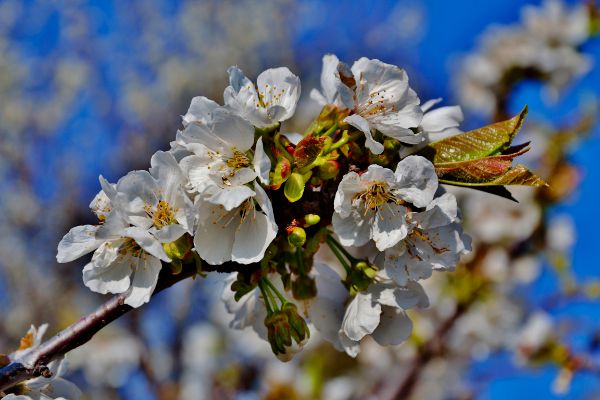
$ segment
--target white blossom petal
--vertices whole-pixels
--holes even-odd
[[[218,190],[211,196],[207,200],[212,203],[217,205],[221,205],[228,211],[232,210],[238,207],[245,201],[256,194],[250,187],[243,185],[241,186],[234,186],[223,189]]]
[[[187,230],[184,226],[177,224],[173,224],[162,227],[161,229],[151,228],[150,233],[161,243],[169,243],[175,241],[185,234]]]
[[[125,303],[135,308],[140,306],[148,302],[157,284],[159,273],[162,267],[160,260],[151,256],[145,255],[138,259],[139,261],[134,273],[130,291],[125,299]]]
[[[406,216],[408,211],[405,207],[389,203],[380,208],[374,217],[372,229],[372,237],[375,242],[378,249],[382,251],[395,245],[401,240],[405,238],[408,232],[408,225],[406,221]]]
[[[203,96],[197,96],[191,99],[190,106],[186,114],[182,117],[184,126],[186,126],[191,123],[197,121],[202,123],[206,123],[211,120],[211,113],[220,106],[217,103]]]
[[[124,230],[124,235],[133,239],[144,251],[161,260],[167,262],[171,262],[171,260],[166,254],[160,242],[146,230],[142,228],[136,227],[131,227]]]
[[[458,127],[462,121],[464,117],[460,106],[447,106],[435,109],[425,113],[421,122],[421,126],[425,132],[440,132],[450,128]]]
[[[125,292],[130,287],[130,276],[132,272],[132,257],[125,255],[120,255],[118,247],[110,246],[103,246],[97,250],[91,262],[86,265],[83,270],[83,280],[85,285],[93,291],[101,294],[112,293],[116,294]]]
[[[343,121],[353,126],[363,132],[365,135],[366,140],[365,145],[372,153],[377,154],[381,154],[384,149],[384,145],[374,140],[369,123],[365,118],[358,114],[354,114],[345,118]]]
[[[280,116],[274,122],[287,120],[293,116],[295,112],[296,106],[300,97],[300,79],[295,75],[286,67],[268,69],[260,74],[257,78],[257,84],[258,90],[262,95],[263,102],[269,109],[269,105],[277,105],[283,107],[284,113]]]
[[[261,183],[265,185],[269,185],[269,173],[271,169],[271,162],[267,154],[265,153],[263,143],[262,136],[257,140],[256,144],[253,162],[256,174],[259,178]]]
[[[98,240],[95,236],[99,226],[86,225],[73,227],[63,238],[58,245],[58,250],[56,258],[58,262],[63,263],[72,261],[98,248],[103,242],[102,240]]]
[[[412,331],[412,322],[405,312],[401,309],[387,306],[383,306],[381,312],[380,323],[371,335],[380,345],[384,346],[397,345],[409,338]]]
[[[364,293],[362,292],[357,294],[353,300],[347,306],[342,325],[343,332],[352,340],[360,340],[366,335],[371,334],[378,325],[380,320],[381,304],[374,302],[371,293]]]
[[[194,237],[194,241],[195,249],[201,258],[210,264],[214,265],[218,265],[231,260],[233,244],[235,239],[235,234],[240,222],[240,215],[235,215],[236,211],[226,212],[222,206],[214,205],[206,202],[199,210],[199,215],[205,220],[201,220],[196,230]]]
[[[343,246],[361,246],[367,243],[371,238],[371,227],[374,217],[374,212],[368,209],[366,218],[359,214],[359,212],[355,211],[345,218],[343,218],[335,212],[332,217],[332,223],[334,231]]]
[[[339,338],[342,349],[351,357],[354,358],[359,354],[360,350],[360,342],[350,339],[342,329],[338,333]]]
[[[397,185],[401,188],[397,190],[398,195],[403,199],[410,202],[418,207],[425,207],[432,201],[438,186],[438,179],[433,164],[422,156],[409,156],[399,162],[395,172],[398,181]]]

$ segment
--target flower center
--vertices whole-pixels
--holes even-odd
[[[173,224],[176,222],[175,215],[175,209],[167,202],[163,200],[160,200],[155,208],[148,204],[144,208],[147,215],[152,219],[154,226],[160,229],[165,226]]]
[[[125,238],[123,242],[119,247],[118,252],[122,255],[130,255],[138,258],[142,256],[143,250],[136,241],[131,238]]]
[[[234,150],[233,153],[233,157],[227,160],[226,162],[228,167],[235,170],[242,168],[248,167],[251,163],[250,160],[245,154],[238,150]]]
[[[386,90],[382,88],[381,90],[369,93],[368,100],[364,103],[359,105],[357,112],[364,117],[370,117],[386,113],[387,111],[396,112],[397,110],[396,105],[392,103],[390,105],[390,101],[385,94]]]
[[[376,211],[381,207],[386,204],[390,201],[394,202],[398,202],[398,199],[390,192],[388,183],[382,182],[375,182],[370,184],[368,188],[364,191],[356,195],[355,199],[362,200],[365,208],[365,213],[370,210]]]
[[[285,92],[285,89],[277,90],[277,86],[275,85],[272,86],[268,84],[265,84],[264,91],[257,91],[258,95],[258,102],[254,105],[257,107],[267,108],[274,105],[279,103],[281,99]]]

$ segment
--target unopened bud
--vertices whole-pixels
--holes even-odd
[[[306,241],[306,233],[304,229],[300,227],[294,227],[289,231],[288,236],[288,242],[293,246],[300,247],[304,245]]]
[[[393,151],[393,152],[397,151],[400,147],[400,143],[398,140],[391,138],[386,138],[384,141],[384,149],[388,151]]]
[[[304,345],[310,336],[310,332],[306,323],[304,319],[298,314],[297,307],[292,303],[287,303],[283,305],[282,310],[287,316],[289,325],[291,328],[291,335],[295,342],[300,345]]]
[[[345,282],[349,290],[352,295],[364,291],[368,289],[368,288],[374,280],[378,271],[377,268],[363,261],[361,261],[353,265],[350,273],[347,276]]]
[[[285,352],[285,348],[291,346],[292,342],[291,330],[288,321],[287,315],[280,311],[278,311],[267,316],[264,321],[267,331],[268,340],[271,346],[273,353],[277,354]]]
[[[304,227],[309,227],[315,225],[319,223],[321,219],[319,215],[315,214],[308,214],[304,216]]]
[[[377,273],[377,268],[371,265],[370,265],[364,261],[361,261],[356,264],[356,268],[361,271],[366,277],[370,279],[374,279]]]
[[[338,161],[334,160],[328,160],[318,167],[318,176],[323,179],[326,180],[335,178],[338,174],[340,170],[340,165]]]
[[[310,334],[307,324],[302,317],[298,314],[296,306],[291,303],[285,303],[280,311],[276,311],[270,314],[265,318],[264,323],[267,329],[267,336],[273,352],[281,361],[289,361],[297,351],[301,349],[309,338]]]

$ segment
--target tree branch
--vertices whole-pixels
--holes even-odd
[[[115,296],[103,304],[92,313],[82,318],[37,347],[24,354],[17,360],[11,360],[10,364],[0,368],[0,393],[26,380],[49,373],[47,366],[51,361],[61,358],[70,351],[86,343],[98,332],[107,325],[132,310],[131,306],[124,304],[126,293]],[[189,264],[184,266],[182,272],[176,275],[172,274],[169,267],[163,267],[153,296],[165,289],[172,286],[178,282],[195,275],[197,271],[195,265]],[[236,263],[231,262],[218,266],[207,266],[203,271],[228,272],[236,272],[240,265]]]

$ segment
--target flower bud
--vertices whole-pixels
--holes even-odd
[[[288,242],[293,246],[299,247],[303,246],[306,241],[306,233],[304,229],[300,227],[293,227],[293,228],[289,230],[288,237]]]
[[[350,273],[346,277],[345,283],[349,290],[352,295],[367,290],[370,285],[373,281],[377,273],[377,268],[363,261],[361,261],[353,265]]]
[[[282,312],[284,312],[287,316],[289,325],[291,328],[291,336],[298,345],[303,346],[306,342],[310,336],[310,332],[306,323],[304,319],[298,314],[297,307],[292,303],[285,303],[282,308]]]
[[[296,279],[291,282],[291,286],[293,297],[298,300],[305,300],[313,298],[317,295],[316,283],[314,279],[306,275],[299,275]]]
[[[267,329],[267,336],[272,350],[275,355],[286,353],[286,347],[292,347],[292,337],[290,324],[289,324],[287,315],[280,310],[269,315],[265,318],[264,323]]]
[[[391,138],[386,138],[384,141],[384,148],[386,151],[390,151],[394,152],[398,151],[401,146],[401,144],[398,140]]]
[[[315,214],[308,214],[304,216],[304,227],[309,227],[315,225],[319,223],[321,219],[319,215]]]
[[[328,160],[318,167],[318,176],[323,179],[326,180],[335,178],[338,174],[340,170],[340,165],[338,161],[334,160]]]
[[[364,261],[361,261],[356,264],[356,268],[360,271],[362,271],[365,276],[370,279],[374,279],[377,273],[377,268],[374,268],[376,267],[370,265]]]
[[[296,306],[291,303],[285,303],[280,311],[273,312],[265,318],[264,323],[267,328],[267,336],[273,352],[281,361],[290,361],[294,354],[302,348],[310,336],[310,332],[306,323],[302,317],[298,314]]]

